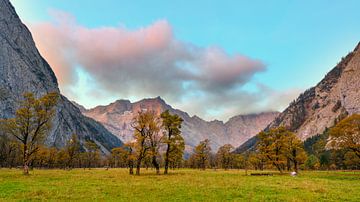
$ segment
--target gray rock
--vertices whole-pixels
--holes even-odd
[[[82,111],[84,115],[93,118],[101,123],[110,131],[115,134],[124,142],[128,142],[133,140],[133,130],[131,126],[132,121],[137,112],[143,109],[152,110],[159,114],[164,111],[167,110],[174,114],[178,114],[184,121],[182,125],[182,134],[184,138],[186,146],[186,150],[189,154],[193,148],[201,141],[205,139],[209,139],[213,150],[216,151],[221,146],[225,144],[231,144],[236,147],[255,135],[266,127],[278,114],[278,112],[272,112],[248,115],[241,115],[233,117],[225,123],[221,121],[206,121],[196,116],[190,117],[187,113],[172,107],[159,97],[156,98],[144,99],[140,101],[133,103],[127,100],[119,100],[106,106],[99,106],[92,109]]]
[[[304,140],[315,135],[323,133],[325,129],[333,126],[336,121],[349,114],[360,113],[360,52],[360,42],[355,49],[345,57],[341,61],[338,65],[331,70],[316,86],[311,88],[303,93],[267,127],[273,127],[284,126],[293,131],[303,140]]]
[[[296,133],[298,137],[304,140],[318,134],[322,134],[326,128],[332,127],[336,122],[348,115],[360,113],[360,42],[354,50],[341,60],[316,86],[309,89],[303,93],[284,110],[267,128],[283,126]],[[237,148],[236,152],[242,152],[254,147],[257,140],[255,137],[250,139],[238,148]]]
[[[0,0],[0,118],[9,118],[14,116],[17,106],[18,101],[21,99],[24,92],[32,92],[38,97],[50,92],[56,92],[60,93],[58,86],[57,79],[51,68],[38,51],[36,47],[31,34],[27,27],[22,23],[11,4],[8,0]],[[89,139],[95,141],[100,147],[103,153],[107,153],[112,148],[123,144],[118,138],[105,129],[102,125],[90,118],[83,116],[78,108],[62,95],[56,109],[56,114],[53,121],[53,129],[45,142],[50,146],[62,147],[73,134],[77,134],[82,144]]]

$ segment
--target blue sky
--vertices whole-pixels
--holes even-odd
[[[72,1],[34,0],[30,1],[20,0],[11,0],[20,16],[33,32],[32,26],[46,22],[55,24],[52,12],[61,11],[75,17],[77,25],[91,29],[98,29],[104,27],[123,27],[130,31],[134,31],[148,27],[159,21],[165,21],[171,28],[175,39],[183,44],[190,44],[199,48],[218,47],[227,54],[229,59],[233,54],[240,54],[255,60],[260,60],[265,66],[265,71],[255,71],[241,83],[237,83],[227,89],[219,88],[219,91],[240,94],[238,99],[246,99],[248,94],[252,94],[251,101],[257,102],[256,106],[249,107],[247,101],[224,101],[224,105],[219,104],[222,92],[216,99],[216,92],[211,91],[211,95],[205,90],[199,90],[177,97],[166,94],[162,95],[158,92],[148,93],[110,93],[95,101],[86,94],[81,95],[73,93],[87,87],[86,93],[92,89],[86,86],[100,81],[87,71],[83,64],[76,70],[77,80],[67,89],[72,88],[73,92],[62,87],[65,95],[89,107],[99,104],[106,104],[114,99],[127,98],[134,101],[144,96],[156,97],[156,93],[165,98],[170,104],[194,114],[198,114],[207,119],[220,119],[224,120],[237,113],[248,113],[266,110],[282,110],[288,101],[295,98],[299,92],[316,84],[344,56],[353,49],[360,39],[360,24],[358,20],[360,16],[360,1],[334,1],[330,0],[302,1],[279,0],[275,1],[183,1],[121,1],[117,0],[89,1],[82,0]],[[271,99],[253,94],[259,91],[259,84],[274,93],[264,93],[269,96],[280,96],[285,92],[284,100],[278,105],[262,99]],[[201,106],[205,104],[198,103],[191,107],[188,103],[194,94],[206,100],[211,96],[212,103],[205,102],[209,109],[200,109],[196,106]],[[217,86],[211,85],[216,90]]]

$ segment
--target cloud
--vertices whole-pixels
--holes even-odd
[[[220,47],[201,47],[179,40],[175,37],[170,24],[165,20],[159,20],[148,26],[133,30],[122,26],[112,27],[88,28],[77,23],[74,17],[64,12],[51,11],[55,21],[31,24],[30,27],[39,50],[52,67],[58,79],[63,93],[78,102],[89,106],[89,101],[96,99],[91,104],[101,104],[108,97],[127,98],[131,97],[138,99],[146,97],[162,96],[170,103],[192,113],[209,119],[215,113],[219,118],[224,119],[235,113],[254,112],[263,96],[264,92],[256,93],[249,93],[241,88],[250,82],[256,74],[266,70],[263,62],[237,53],[229,54]],[[92,81],[87,83],[79,84],[79,80]],[[272,109],[269,105],[262,108],[264,110]],[[82,78],[85,74],[87,79]],[[87,97],[83,95],[87,92]]]
[[[250,92],[241,89],[237,89],[223,92],[220,96],[216,94],[203,96],[194,96],[188,99],[191,102],[183,102],[176,106],[182,109],[187,109],[193,113],[202,115],[201,117],[207,120],[212,120],[216,119],[225,121],[234,116],[241,114],[247,114],[274,111],[280,111],[286,108],[292,100],[293,101],[303,90],[301,89],[289,89],[285,91],[280,91],[272,89],[262,84],[257,84],[258,89],[254,92]]]

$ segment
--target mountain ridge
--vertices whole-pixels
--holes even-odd
[[[299,138],[303,140],[324,132],[326,128],[332,127],[337,121],[350,114],[360,113],[360,41],[354,49],[344,57],[341,60],[338,64],[327,73],[323,79],[314,86],[305,91],[282,112],[276,117],[274,121],[267,126],[265,130],[275,127],[283,126],[296,133]],[[253,146],[256,142],[256,136],[250,139],[237,149],[237,152],[245,151]]]
[[[167,104],[165,100],[158,96],[154,98],[146,98],[135,102],[131,102],[123,99],[117,100],[107,105],[102,105],[94,107],[90,109],[86,109],[83,114],[96,120],[103,124],[108,130],[117,135],[124,142],[132,141],[133,137],[132,138],[133,131],[130,124],[137,112],[143,109],[152,110],[159,114],[163,111],[168,110],[172,113],[177,114],[184,119],[182,127],[183,134],[188,151],[202,140],[206,139],[210,139],[212,146],[215,150],[224,144],[230,143],[237,147],[239,145],[244,141],[251,137],[265,127],[268,123],[274,119],[278,112],[267,112],[255,114],[243,115],[238,115],[231,118],[225,122],[217,120],[206,121],[196,115],[190,116],[188,113],[178,109],[174,109],[171,105]]]
[[[73,134],[78,135],[81,145],[87,140],[93,140],[99,147],[102,153],[107,153],[114,147],[120,146],[122,142],[102,126],[101,124],[90,118],[82,115],[78,108],[73,105],[65,96],[61,95],[58,86],[57,78],[49,65],[46,61],[40,54],[29,30],[21,21],[14,8],[8,0],[0,0],[0,90],[2,95],[0,101],[0,118],[9,118],[13,117],[18,106],[18,102],[22,99],[23,93],[28,92],[32,92],[37,98],[51,92],[55,92],[60,94],[59,101],[56,107],[56,112],[53,121],[53,127],[49,135],[46,140],[46,144],[49,146],[63,147]]]

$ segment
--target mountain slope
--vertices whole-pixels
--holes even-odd
[[[36,96],[40,96],[50,92],[59,92],[57,80],[51,68],[39,53],[32,38],[31,34],[27,28],[20,20],[13,7],[8,0],[0,0],[0,118],[6,118],[13,117],[16,110],[18,101],[21,99],[24,92],[33,92]],[[61,96],[56,109],[56,114],[53,121],[53,128],[50,135],[46,141],[48,145],[53,145],[61,148],[71,136],[73,134],[77,134],[82,144],[86,139],[90,139],[96,142],[104,153],[108,152],[111,148],[123,144],[115,136],[105,129],[102,125],[91,119],[82,115],[78,108],[73,105],[66,97]]]
[[[106,106],[99,106],[89,110],[83,111],[83,114],[96,120],[103,124],[107,129],[118,136],[123,142],[127,142],[133,140],[133,130],[130,125],[137,112],[143,109],[152,110],[159,114],[164,110],[168,110],[172,113],[177,114],[184,119],[182,130],[186,145],[188,150],[193,147],[206,138],[211,140],[212,147],[215,151],[221,146],[227,143],[231,143],[234,146],[238,146],[242,143],[256,134],[270,123],[278,113],[273,112],[249,115],[245,115],[235,116],[225,123],[216,120],[208,122],[196,116],[190,117],[187,113],[173,108],[158,96],[158,98],[146,99],[133,103],[127,100],[119,100]]]
[[[360,42],[355,49],[345,57],[341,61],[338,65],[331,70],[316,86],[309,89],[303,93],[282,112],[267,128],[283,126],[296,133],[298,137],[304,140],[315,135],[320,134],[327,128],[332,127],[337,120],[349,114],[360,113]],[[242,151],[257,142],[253,139],[252,139],[238,149],[238,151]]]

